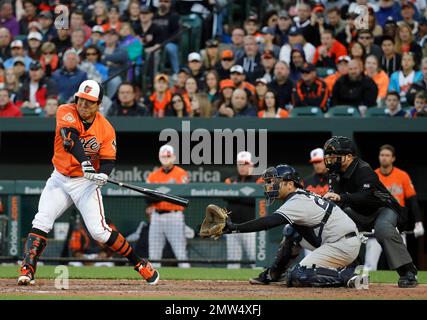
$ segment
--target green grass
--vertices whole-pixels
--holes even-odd
[[[159,268],[162,280],[238,280],[245,281],[254,276],[259,275],[260,269],[236,269],[214,268],[192,268],[188,269],[170,268]],[[130,267],[87,267],[68,267],[70,279],[140,279],[140,276]],[[378,271],[370,273],[370,283],[396,283],[398,279],[398,274],[393,271]],[[57,277],[59,273],[55,274],[55,266],[40,266],[37,271],[37,278],[42,279],[53,279]],[[0,279],[9,278],[16,278],[18,274],[18,266],[0,266]],[[427,271],[423,271],[418,274],[419,283],[427,284]]]

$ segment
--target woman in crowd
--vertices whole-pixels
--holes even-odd
[[[291,52],[290,73],[290,77],[292,81],[296,82],[301,79],[301,73],[300,69],[306,62],[304,51],[298,48],[294,48]]]
[[[255,82],[255,88],[256,92],[255,97],[257,108],[258,111],[266,109],[265,108],[265,94],[267,93],[268,89],[268,84],[265,78],[257,78]]]
[[[165,116],[170,117],[177,117],[179,118],[188,117],[188,114],[183,96],[182,95],[178,93],[174,93],[172,96],[171,101],[166,107],[165,112]]]
[[[16,101],[16,97],[19,90],[22,85],[19,79],[14,70],[14,68],[10,68],[5,70],[5,86],[9,91],[10,95],[10,99],[14,104]]]
[[[97,73],[101,80],[99,81],[102,82],[109,78],[108,77],[108,67],[102,63],[100,62],[101,58],[101,54],[100,50],[97,46],[93,45],[90,46],[86,48],[85,49],[85,54],[84,52],[86,62],[92,64],[95,69]],[[89,79],[92,79],[89,75],[88,76]]]
[[[217,111],[216,116],[225,117],[230,115],[233,111],[231,105],[231,100],[233,92],[235,88],[234,82],[233,81],[229,79],[225,79],[220,82],[220,97],[214,104],[213,109]]]
[[[189,101],[190,108],[189,112],[190,116],[195,117],[211,117],[211,113],[212,109],[211,104],[208,99],[208,97],[205,93],[199,92],[198,88],[197,81],[194,77],[189,77],[186,81],[185,85],[186,93],[186,100]]]
[[[364,65],[366,57],[366,51],[364,47],[361,43],[357,42],[355,42],[351,45],[350,50],[350,56],[352,59],[356,59],[360,61],[362,63],[362,67]]]
[[[59,67],[59,58],[56,52],[56,47],[54,43],[50,42],[46,42],[41,46],[42,53],[39,61],[43,69],[46,76],[50,77],[53,72]]]
[[[218,40],[214,39],[210,39],[206,41],[206,49],[201,50],[201,55],[202,59],[203,67],[207,70],[213,69],[220,61],[221,60],[219,48],[219,44]]]
[[[108,14],[107,7],[105,2],[101,0],[94,2],[93,16],[92,14],[92,16],[88,23],[89,26],[92,27],[96,25],[102,25],[107,23],[108,21]]]
[[[206,88],[209,102],[212,104],[219,99],[219,77],[218,73],[214,70],[212,70],[207,72],[205,76],[206,84]]]
[[[422,50],[420,46],[414,41],[414,36],[413,36],[411,27],[407,23],[403,22],[399,25],[396,35],[395,42],[395,48],[397,53],[402,54],[408,52],[412,52],[414,56],[415,62],[417,65],[420,63],[422,56]]]
[[[386,96],[390,80],[388,76],[384,71],[380,69],[378,58],[374,55],[370,55],[366,58],[365,65],[365,71],[366,75],[370,77],[376,84],[378,88],[378,100],[384,99]]]
[[[276,93],[272,90],[268,90],[265,95],[264,97],[264,101],[265,109],[258,112],[258,118],[285,118],[289,117],[289,113],[278,105],[278,101]]]
[[[141,27],[140,16],[140,1],[138,0],[131,0],[128,5],[128,7],[125,13],[123,20],[128,21],[131,26],[132,29],[136,35],[138,35],[142,33]]]

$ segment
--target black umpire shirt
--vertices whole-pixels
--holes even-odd
[[[349,207],[361,215],[369,216],[375,214],[381,207],[388,207],[401,214],[403,209],[387,189],[380,181],[377,175],[368,163],[358,158],[355,158],[346,171],[336,176],[332,176],[330,182],[333,192],[338,193],[342,200],[338,203],[341,208]]]

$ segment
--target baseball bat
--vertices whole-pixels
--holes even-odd
[[[189,200],[187,199],[176,196],[166,194],[158,191],[129,184],[117,181],[112,179],[107,179],[108,182],[119,186],[125,188],[141,193],[150,197],[156,200],[162,201],[166,201],[171,203],[187,207],[189,203]]]

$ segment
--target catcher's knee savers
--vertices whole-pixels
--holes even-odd
[[[342,287],[346,286],[348,282],[354,275],[355,268],[350,267],[344,268],[340,270],[331,269],[320,267],[316,267],[314,264],[312,268],[308,268],[305,266],[300,266],[299,264],[287,272],[287,286],[290,287]]]

